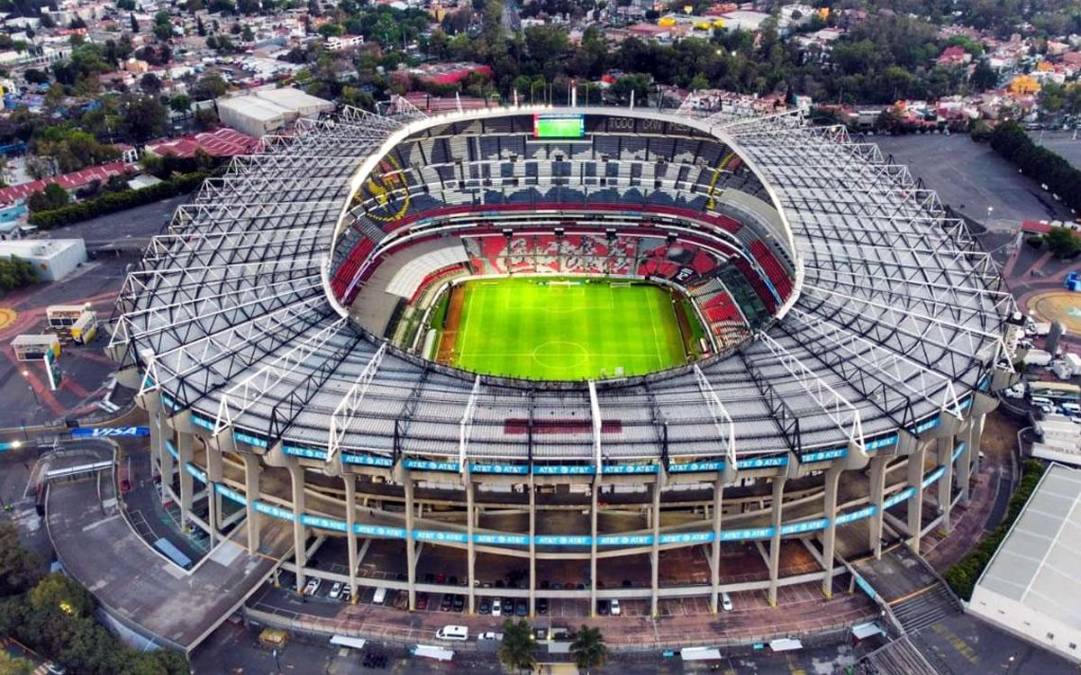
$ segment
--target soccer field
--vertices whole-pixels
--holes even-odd
[[[672,295],[665,289],[650,284],[542,277],[480,280],[470,281],[455,290],[461,297],[452,299],[441,356],[455,366],[479,373],[542,380],[587,380],[639,375],[681,364],[687,360]]]

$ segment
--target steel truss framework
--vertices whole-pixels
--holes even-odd
[[[734,462],[740,457],[864,445],[872,439],[944,415],[958,416],[971,391],[986,386],[989,369],[1010,366],[1001,337],[1004,317],[1015,308],[990,257],[932,194],[870,144],[853,142],[842,127],[809,128],[797,112],[760,116],[737,110],[710,116],[635,111],[714,134],[743,158],[790,227],[801,276],[788,312],[735,355],[628,381],[552,386],[515,383],[453,371],[402,353],[354,326],[328,298],[326,278],[336,225],[349,206],[359,167],[393,134],[417,125],[454,123],[462,112],[432,117],[400,102],[386,116],[350,109],[331,119],[301,122],[292,135],[266,136],[258,154],[235,159],[224,177],[207,182],[192,203],[179,208],[165,233],[152,240],[141,263],[129,274],[117,302],[110,348],[122,367],[139,369],[142,394],[160,392],[171,414],[188,411],[209,432],[269,446],[279,442],[326,452],[327,461],[346,461],[346,455],[412,456],[456,462],[463,472],[470,460],[558,461],[588,464],[695,457]],[[587,419],[587,427],[533,433],[538,419]],[[533,112],[524,107],[470,113],[495,116]],[[624,110],[591,108],[588,113],[621,116]]]

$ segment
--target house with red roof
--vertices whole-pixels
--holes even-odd
[[[944,67],[956,67],[966,65],[972,60],[972,56],[964,50],[961,46],[954,45],[946,48],[936,61],[937,65]]]
[[[133,165],[120,161],[109,163],[86,168],[82,170],[59,176],[54,176],[0,189],[0,204],[10,204],[28,199],[32,195],[45,189],[48,184],[56,183],[68,192],[72,192],[91,183],[96,180],[105,183],[111,176],[127,174],[134,169]]]

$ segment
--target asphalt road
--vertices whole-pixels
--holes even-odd
[[[1071,215],[1033,180],[1019,174],[1014,166],[996,154],[987,143],[975,143],[966,135],[931,135],[880,136],[868,137],[868,141],[878,144],[885,155],[892,154],[895,162],[906,165],[914,177],[922,179],[927,187],[936,191],[944,202],[970,218],[988,225],[991,230],[1016,230],[1022,220],[1066,219]],[[988,207],[993,208],[988,221]]]
[[[1065,158],[1075,167],[1081,169],[1081,131],[1040,131],[1038,132],[1029,132],[1035,141]]]
[[[86,240],[88,249],[96,249],[104,246],[133,245],[142,248],[151,237],[160,233],[164,225],[168,223],[177,207],[190,201],[191,194],[177,197],[137,207],[117,213],[102,216],[78,223],[54,229],[49,233],[52,238],[82,238]]]

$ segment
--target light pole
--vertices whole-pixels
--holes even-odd
[[[987,209],[987,226],[988,224],[989,226],[993,211],[993,206],[988,206]]]

